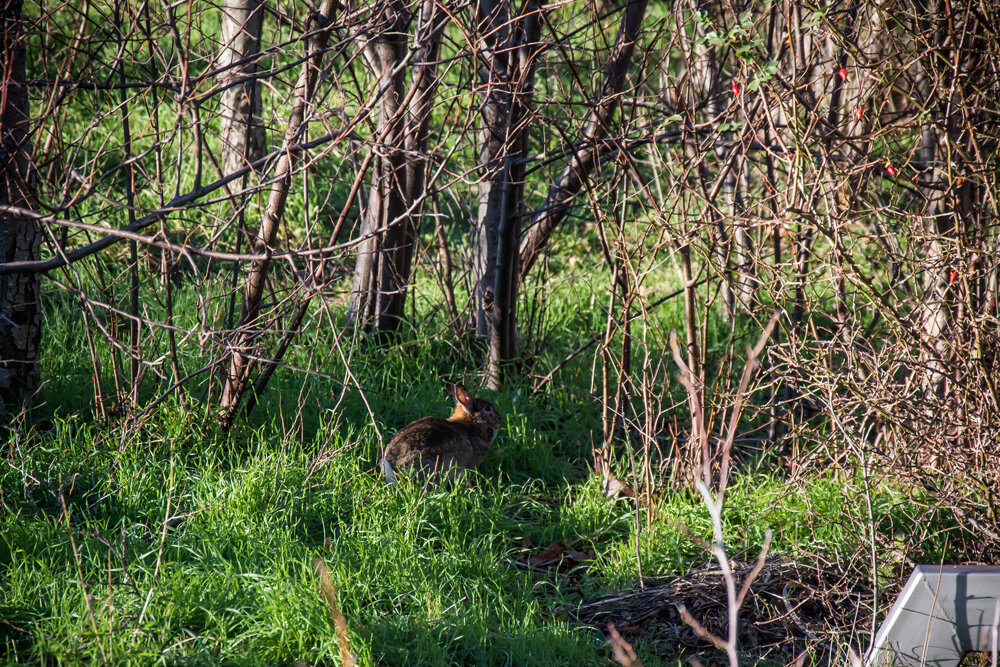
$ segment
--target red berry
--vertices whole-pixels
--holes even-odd
[[[732,85],[732,91],[734,95],[738,95],[740,91],[739,85],[734,81]]]
[[[864,109],[862,108],[858,108],[855,113],[855,118],[860,121],[863,118],[864,114]]]
[[[956,282],[958,278],[958,274],[957,271],[952,270],[949,274],[948,279],[949,284]]]
[[[896,172],[896,171],[895,167],[891,164],[887,164],[886,169],[887,173],[891,176],[895,176]]]
[[[841,79],[846,81],[848,74],[847,69],[843,67],[839,69],[838,74],[839,75]]]

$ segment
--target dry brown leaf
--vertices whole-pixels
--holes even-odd
[[[564,554],[566,559],[581,563],[586,563],[595,560],[595,554],[591,551],[581,551],[567,548]]]
[[[563,543],[552,543],[540,552],[529,558],[528,563],[535,567],[539,567],[556,563],[561,561],[565,551],[565,547]]]

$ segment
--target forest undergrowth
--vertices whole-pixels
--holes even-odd
[[[725,629],[725,596],[719,571],[699,542],[711,539],[711,519],[696,491],[659,481],[655,494],[611,497],[592,465],[591,449],[602,432],[584,358],[536,394],[527,380],[505,392],[477,392],[495,402],[503,416],[503,429],[484,465],[454,489],[411,484],[389,487],[375,473],[382,446],[395,430],[417,417],[451,410],[441,377],[476,385],[475,366],[463,360],[463,344],[444,336],[418,336],[386,348],[357,346],[350,360],[355,387],[338,384],[344,369],[333,355],[305,386],[279,379],[247,426],[224,433],[203,414],[195,391],[183,402],[174,396],[137,417],[112,417],[104,423],[87,407],[90,358],[79,346],[79,315],[54,297],[46,311],[45,377],[38,408],[9,431],[0,482],[4,512],[0,520],[0,636],[6,661],[284,664],[336,662],[340,653],[335,624],[312,560],[325,562],[346,624],[346,642],[359,664],[607,664],[613,651],[603,635],[613,622],[648,666],[714,652],[677,615],[680,602],[719,633]],[[821,653],[864,648],[872,624],[915,559],[948,559],[954,546],[947,530],[922,543],[923,553],[904,552],[902,536],[923,531],[930,512],[922,494],[886,483],[870,489],[869,506],[858,502],[859,472],[836,464],[795,468],[781,450],[748,436],[737,440],[723,518],[726,547],[738,574],[746,575],[769,529],[774,535],[767,564],[745,609],[740,649],[746,660],[785,662],[809,645]],[[587,315],[571,309],[548,338],[568,343],[547,352],[557,357],[578,343]],[[873,597],[872,572],[865,570],[873,539],[877,540],[879,600]],[[620,480],[639,480],[625,456],[613,464]],[[556,294],[579,294],[579,285],[567,280]],[[673,410],[682,421],[688,410],[680,399]]]

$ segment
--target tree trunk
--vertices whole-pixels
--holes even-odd
[[[373,36],[363,49],[367,66],[376,78],[380,96],[371,185],[361,236],[369,238],[359,245],[349,310],[349,320],[355,327],[368,328],[379,338],[394,335],[403,320],[419,214],[418,207],[423,196],[426,162],[427,122],[437,82],[434,63],[440,37],[439,9],[430,2],[421,4],[415,47],[412,87],[407,94],[405,87],[405,71],[401,64],[406,54],[406,30],[410,17],[405,4],[398,0],[383,5],[370,30]]]
[[[506,180],[504,153],[509,130],[511,38],[510,19],[506,0],[478,0],[477,5],[479,62],[481,87],[485,90],[481,97],[480,116],[480,173],[476,227],[476,243],[473,269],[476,281],[475,296],[477,337],[488,342],[490,335],[490,322],[493,317],[495,280],[498,241],[504,184]]]
[[[302,70],[295,88],[293,106],[287,124],[284,140],[284,150],[274,170],[274,181],[253,247],[254,254],[261,255],[273,251],[279,225],[283,217],[286,202],[299,152],[292,147],[298,144],[304,126],[307,108],[315,92],[316,82],[322,60],[322,54],[329,36],[329,30],[320,30],[308,41],[307,50],[308,58],[302,65]],[[225,380],[221,403],[224,411],[220,421],[224,428],[230,426],[247,385],[252,364],[252,341],[255,337],[252,328],[257,325],[261,301],[267,277],[269,260],[265,258],[252,261],[245,288],[239,327],[233,339],[233,353]],[[330,23],[336,0],[324,0],[307,27],[307,33]]]
[[[26,86],[25,48],[23,38],[20,0],[5,1],[0,16],[0,69],[3,87],[0,96],[0,132],[2,136],[2,157],[0,161],[0,204],[33,209],[34,199],[29,106]],[[41,334],[40,273],[30,272],[0,274],[0,412],[4,412],[32,394],[39,380],[40,340]],[[39,260],[40,255],[41,230],[34,219],[0,212],[0,262]]]
[[[499,214],[497,218],[497,243],[493,277],[493,310],[488,320],[489,360],[489,384],[491,389],[500,390],[508,364],[517,357],[516,305],[519,274],[518,268],[525,167],[523,159],[528,151],[528,122],[533,90],[534,66],[540,32],[540,22],[536,3],[528,1],[525,6],[525,12],[517,22],[513,42],[517,44],[517,49],[511,53],[509,111],[507,115],[507,134],[503,148],[504,154],[502,176],[503,182]]]
[[[220,137],[222,145],[220,165],[224,176],[233,173],[263,156],[265,138],[264,127],[261,120],[261,88],[254,77],[258,69],[257,63],[250,58],[259,53],[264,9],[258,0],[225,0],[222,9],[222,48],[218,64],[222,70],[218,83],[225,88],[220,97]]]

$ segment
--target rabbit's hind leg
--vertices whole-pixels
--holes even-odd
[[[382,474],[384,481],[388,484],[393,485],[397,485],[398,481],[393,468],[387,459],[383,458],[381,462]]]

